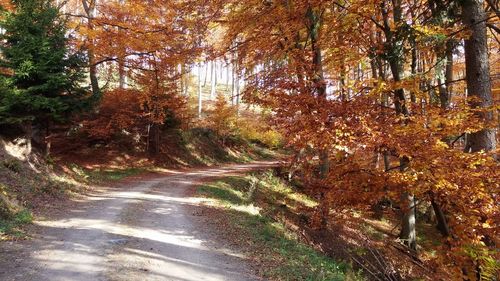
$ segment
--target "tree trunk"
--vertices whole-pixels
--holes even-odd
[[[310,26],[309,31],[310,29],[311,46],[313,54],[312,64],[313,66],[313,75],[312,80],[315,86],[316,95],[318,100],[326,101],[326,82],[324,78],[323,64],[322,57],[322,51],[320,46],[318,42],[321,23],[320,13],[314,11],[312,7],[310,7],[307,14]],[[324,149],[320,151],[320,164],[319,169],[321,178],[326,178],[329,172],[330,166],[329,159],[329,155],[328,150]]]
[[[51,152],[51,140],[52,136],[51,135],[51,131],[52,123],[50,119],[47,119],[45,122],[44,134],[43,138],[44,150],[44,155],[45,157],[49,157]]]
[[[149,153],[151,156],[155,156],[159,154],[160,152],[160,125],[155,123],[150,125],[149,136],[148,135],[149,142],[148,147]]]
[[[465,52],[467,89],[469,97],[477,98],[471,102],[471,106],[477,108],[486,108],[493,105],[489,68],[488,47],[487,42],[486,15],[483,6],[483,0],[465,0],[461,1],[462,11],[462,20],[464,24],[469,27],[470,33],[470,37],[466,39],[464,48]],[[466,152],[491,151],[496,149],[495,129],[485,128],[482,130],[468,135],[466,147]],[[487,122],[493,119],[493,112],[483,112],[478,114],[480,119]]]
[[[229,89],[230,81],[230,77],[231,69],[230,71],[231,66],[232,65],[228,64],[226,70],[226,91],[230,90]]]
[[[387,8],[383,2],[381,5],[381,10],[384,21],[384,31],[388,48],[387,51],[389,55],[388,62],[395,82],[401,82],[404,76],[403,61],[404,52],[403,51],[403,42],[394,35],[389,23]],[[401,197],[401,211],[402,209],[401,220],[402,228],[399,236],[411,250],[416,250],[416,238],[415,215],[415,198],[410,192],[402,192]],[[396,115],[400,115],[409,116],[409,112],[406,103],[405,93],[403,88],[399,88],[394,91],[394,102]],[[396,25],[402,22],[402,0],[393,0],[393,17]],[[400,171],[403,172],[407,169],[410,163],[409,158],[405,156],[400,158]]]
[[[89,73],[92,93],[94,97],[100,97],[100,91],[97,74],[97,68],[95,60],[95,57],[93,49],[94,45],[94,39],[89,39],[89,46],[87,46],[87,53],[89,61]],[[95,0],[88,1],[86,0],[82,0],[83,7],[85,12],[87,16],[87,26],[91,32],[94,28],[93,23],[93,19],[95,15]]]
[[[436,201],[434,198],[431,198],[431,202],[437,222],[437,228],[444,237],[446,237],[450,236],[450,231],[445,214],[441,207]]]
[[[237,62],[233,63],[232,72],[232,80],[231,97],[231,104],[234,105],[235,105],[235,101],[236,87],[236,83],[238,83],[237,78],[236,71],[237,67],[236,63]]]
[[[26,156],[29,154],[31,154],[32,148],[32,140],[34,136],[33,131],[33,126],[32,121],[25,121],[21,123],[21,128],[25,136],[26,143],[26,147],[25,152]]]
[[[202,69],[201,63],[198,68],[198,118],[201,118],[202,116],[202,89],[201,72],[202,74],[201,67]]]
[[[240,96],[241,92],[240,85],[240,73],[238,73],[237,76],[236,91],[235,104],[237,108],[238,116],[239,114]]]
[[[438,63],[436,71],[439,90],[440,105],[443,110],[447,110],[449,108],[451,99],[451,82],[453,78],[453,69],[452,71],[453,63],[453,44],[451,40],[447,40],[441,50],[438,50]],[[436,227],[444,237],[450,236],[450,230],[447,221],[446,215],[440,204],[435,199],[433,195],[431,197],[431,204],[433,208],[437,223]],[[447,142],[445,137],[442,141]]]
[[[95,64],[95,58],[93,50],[89,49],[88,48],[87,54],[89,57],[89,61],[90,67],[89,72],[91,85],[92,93],[94,97],[99,97],[100,95],[100,91],[97,73],[97,67]]]
[[[411,52],[411,73],[413,77],[415,77],[417,73],[417,69],[418,51],[415,37],[413,36],[411,36],[410,41],[412,51]],[[416,95],[414,90],[413,89],[410,93],[410,100],[414,105],[416,102]]]
[[[402,209],[403,216],[402,217],[402,228],[399,236],[410,249],[416,250],[416,227],[415,222],[416,224],[415,207],[415,199],[413,195],[406,192],[402,194],[401,200],[403,204]]]
[[[123,56],[118,59],[118,68],[119,76],[119,89],[125,89],[126,87],[126,81],[125,64]]]
[[[211,73],[211,82],[210,99],[213,100],[214,100],[216,95],[217,77],[216,68],[216,61],[214,61],[212,62]]]
[[[181,84],[182,82],[181,92],[183,96],[188,96],[189,84],[189,73],[190,71],[188,66],[187,68],[185,64],[181,64]]]
[[[205,75],[204,80],[203,87],[206,87],[207,82],[207,78],[209,74],[209,64],[212,62],[207,62],[205,66]]]

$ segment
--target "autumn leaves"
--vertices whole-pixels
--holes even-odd
[[[345,1],[311,1],[261,1],[230,2],[225,27],[228,31],[225,38],[228,42],[237,37],[243,43],[238,46],[239,60],[248,69],[261,69],[246,89],[247,99],[274,109],[277,123],[289,138],[289,145],[300,154],[303,179],[309,186],[316,187],[326,209],[367,208],[383,200],[394,202],[402,212],[400,238],[413,249],[417,249],[415,215],[417,206],[431,203],[446,228],[444,246],[440,248],[439,263],[449,265],[456,278],[464,272],[489,271],[492,265],[477,261],[498,257],[491,247],[496,242],[484,243],[499,236],[493,222],[499,214],[496,198],[499,188],[497,180],[500,176],[497,162],[493,158],[495,152],[494,115],[495,109],[490,90],[488,64],[498,58],[493,30],[487,31],[485,17],[498,24],[498,18],[485,16],[493,8],[478,1]],[[460,13],[465,23],[460,24]],[[471,103],[475,98],[482,102]]]

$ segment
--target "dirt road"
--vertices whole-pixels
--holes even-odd
[[[242,255],[226,248],[215,240],[197,216],[196,209],[202,199],[191,196],[192,190],[200,181],[268,166],[273,163],[262,163],[233,165],[217,168],[173,172],[168,175],[156,176],[127,182],[114,187],[101,188],[80,200],[74,201],[58,215],[34,223],[35,238],[24,242],[7,242],[0,244],[0,280],[66,281],[115,280],[197,280],[242,280],[259,280],[251,271]]]

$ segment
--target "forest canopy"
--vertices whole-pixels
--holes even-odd
[[[500,81],[500,13],[499,0],[307,0],[217,0],[209,1],[187,0],[106,0],[5,0],[0,2],[2,8],[0,24],[0,124],[20,127],[26,135],[44,146],[48,155],[54,127],[64,127],[65,132],[78,132],[78,137],[111,143],[119,135],[137,136],[140,147],[154,157],[162,153],[163,133],[172,128],[185,128],[205,125],[217,133],[226,145],[228,137],[238,134],[252,136],[274,148],[283,142],[290,154],[290,178],[296,177],[321,201],[309,226],[319,229],[326,227],[331,213],[349,210],[374,210],[387,203],[394,207],[400,219],[398,240],[412,255],[420,251],[417,239],[419,209],[428,206],[435,215],[440,238],[434,249],[438,254],[430,258],[433,268],[443,279],[494,280],[499,270],[499,188],[498,141]]]

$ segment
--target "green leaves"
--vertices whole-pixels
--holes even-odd
[[[15,74],[25,79],[27,79],[29,78],[31,73],[33,72],[35,68],[32,61],[26,60],[20,64],[19,68]]]
[[[0,47],[0,51],[3,55],[0,64],[8,70],[0,78],[1,82],[0,105],[0,123],[18,123],[24,120],[33,120],[37,122],[52,120],[61,121],[76,109],[81,108],[85,101],[84,89],[79,85],[83,78],[82,66],[83,62],[79,54],[71,54],[68,47],[69,43],[66,34],[65,20],[61,17],[57,8],[52,5],[52,1],[46,0],[18,0],[14,2],[16,9],[6,15],[0,23],[0,25],[5,31],[0,38],[4,42]]]

